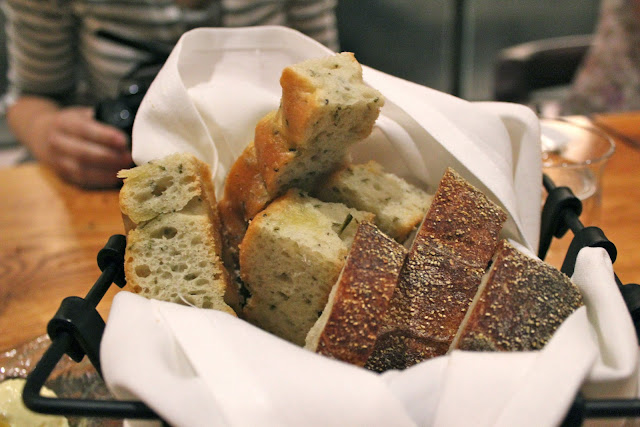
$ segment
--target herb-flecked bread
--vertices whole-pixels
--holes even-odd
[[[190,154],[178,153],[131,169],[120,171],[118,176],[124,179],[120,194],[120,206],[128,228],[124,267],[127,282],[132,291],[150,298],[224,311],[236,315],[230,304],[237,307],[238,299],[237,292],[221,259],[222,245],[216,202],[209,166]]]
[[[429,207],[433,196],[393,174],[385,172],[380,164],[374,161],[370,161],[364,164],[352,164],[344,167],[334,172],[320,183],[314,191],[314,195],[323,201],[339,202],[360,210],[371,212],[375,215],[375,224],[386,234],[402,244],[409,235],[422,221]]]
[[[281,78],[282,93],[280,107],[264,116],[256,125],[254,139],[234,164],[225,182],[224,191],[220,204],[225,237],[233,254],[237,254],[237,246],[250,220],[273,200],[291,188],[297,188],[309,192],[327,174],[349,161],[349,147],[370,134],[384,101],[381,94],[365,84],[362,79],[362,69],[352,53],[342,53],[326,57],[307,60],[284,69]]]
[[[341,204],[323,202],[293,188],[272,203],[251,221],[240,247],[240,276],[250,295],[242,313],[248,321],[278,336],[301,346],[305,344],[305,337],[324,309],[331,289],[338,278],[359,222],[374,219],[372,214],[351,209]]]
[[[382,95],[376,90],[366,85],[362,78],[362,68],[352,53],[345,52],[328,57],[310,59],[284,69],[280,80],[282,95],[280,108],[270,113],[257,124],[254,143],[257,157],[267,190],[274,197],[293,187],[310,191],[321,176],[344,163],[350,147],[370,134],[384,102]]]

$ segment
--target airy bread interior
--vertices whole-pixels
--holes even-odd
[[[216,201],[208,165],[189,154],[178,153],[118,173],[124,180],[120,195],[120,205],[128,229],[125,256],[125,276],[132,290],[146,297],[219,310],[235,314],[230,304],[239,309],[239,296],[222,261],[222,245]]]
[[[207,172],[203,170],[205,165],[186,154],[178,153],[166,157],[161,160],[152,161],[140,166],[120,171],[118,177],[124,179],[126,184],[120,190],[119,197],[121,210],[135,225],[150,220],[160,214],[182,210],[194,197],[203,197],[204,188],[202,180],[198,178]]]
[[[236,314],[224,301],[228,282],[227,273],[214,250],[211,224],[202,202],[194,199],[180,212],[161,215],[129,232],[126,253],[126,263],[127,279],[133,291],[149,298],[214,309]]]
[[[386,234],[399,242],[404,242],[408,236],[422,221],[432,200],[433,196],[393,174],[385,172],[380,164],[374,161],[370,161],[365,164],[352,164],[336,171],[318,185],[314,191],[314,195],[323,201],[339,202],[360,210],[371,212],[375,215],[375,224]]]

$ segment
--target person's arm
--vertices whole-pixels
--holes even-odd
[[[132,160],[127,145],[127,137],[119,130],[96,121],[93,117],[93,109],[85,107],[75,107],[61,108],[53,101],[43,97],[23,96],[8,109],[7,116],[8,125],[18,140],[28,147],[35,158],[50,167],[65,180],[84,187],[106,187],[115,186],[119,181],[116,176],[117,170],[131,166]]]
[[[102,125],[93,119],[93,113],[90,108],[75,107],[61,108],[54,99],[65,97],[74,92],[77,61],[76,21],[71,2],[67,0],[34,3],[29,0],[6,0],[2,5],[7,19],[6,32],[9,57],[9,77],[11,100],[7,113],[7,121],[17,140],[29,148],[36,159],[52,168],[66,180],[85,187],[103,187],[115,185],[118,181],[116,174],[119,169],[131,166],[131,157],[127,149],[127,138],[120,130]]]

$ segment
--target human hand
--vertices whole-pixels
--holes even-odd
[[[39,119],[37,125],[43,126],[43,140],[38,146],[33,148],[35,157],[40,161],[48,165],[67,181],[83,187],[92,188],[103,188],[116,186],[119,181],[116,175],[120,169],[131,167],[132,162],[127,137],[121,130],[96,121],[91,108],[85,107],[71,107],[52,112],[48,112]]]

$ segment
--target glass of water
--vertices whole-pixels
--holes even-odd
[[[582,202],[583,208],[580,219],[584,226],[600,226],[602,203],[602,183],[603,173],[608,160],[615,151],[615,144],[612,138],[605,132],[591,125],[560,118],[540,118],[541,130],[542,158],[543,172],[558,186],[567,186]],[[552,244],[548,254],[546,260],[553,264],[560,264],[573,237],[572,232],[567,232],[564,238]],[[544,191],[543,200],[546,196]]]

